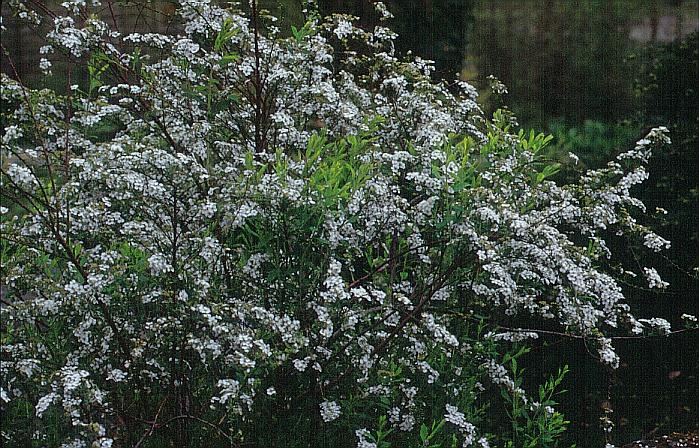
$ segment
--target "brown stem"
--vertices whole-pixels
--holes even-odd
[[[60,210],[52,207],[45,189],[39,184],[44,199],[43,204],[40,199],[36,198],[40,204],[44,205],[47,209],[47,220],[52,233],[65,252],[68,259],[78,271],[82,278],[84,283],[87,283],[88,276],[88,272],[80,263],[75,254],[70,246],[69,241],[61,235],[59,222],[60,218]],[[124,356],[128,360],[132,359],[125,340],[105,303],[98,299],[95,299],[105,320],[117,339],[117,342]],[[32,118],[37,125],[36,118],[31,110],[31,103],[26,91],[26,87],[22,84],[15,66],[11,59],[8,59],[20,85],[31,114]],[[52,220],[50,210],[55,210],[56,216],[56,221]],[[50,168],[50,164],[47,158],[47,167]],[[6,52],[6,49],[2,45],[2,51]],[[50,173],[51,180],[53,181],[53,177]],[[42,144],[45,145],[42,138]]]
[[[69,153],[70,149],[69,142],[69,135],[71,124],[71,120],[73,112],[72,107],[72,93],[71,84],[72,64],[68,63],[67,80],[68,91],[66,123],[64,157],[64,173],[66,182],[70,181],[69,162]],[[67,196],[65,205],[66,209],[66,229],[65,231],[67,244],[69,244],[70,238],[70,204],[69,199]]]

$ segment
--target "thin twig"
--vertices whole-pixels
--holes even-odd
[[[498,326],[498,329],[518,333],[534,333],[552,335],[576,339],[588,340],[596,338],[593,336],[588,336],[571,333],[537,329],[514,328]],[[607,339],[618,340],[631,340],[646,339],[666,337],[677,334],[695,331],[699,331],[699,328],[686,328],[679,330],[671,331],[665,334],[642,335],[630,336],[611,336]]]

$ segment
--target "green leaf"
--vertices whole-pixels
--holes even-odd
[[[420,438],[423,442],[427,441],[427,439],[429,431],[428,427],[423,423],[420,428]]]
[[[221,29],[217,35],[215,40],[214,47],[214,51],[220,51],[227,42],[233,37],[238,34],[240,30],[236,28],[234,28],[234,24],[231,19],[226,19],[222,25]]]
[[[304,38],[312,34],[311,27],[312,26],[310,21],[307,21],[301,29],[299,29],[292,25],[291,28],[292,34],[294,38],[297,42],[301,42]]]
[[[224,67],[232,63],[237,61],[239,59],[239,55],[235,53],[230,53],[221,57],[221,58],[218,63],[222,67]]]

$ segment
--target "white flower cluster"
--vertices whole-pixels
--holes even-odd
[[[465,428],[471,424],[467,422],[465,420],[464,414],[458,411],[458,407],[450,405],[446,405],[446,413],[444,417],[446,421],[460,428]]]
[[[667,287],[670,283],[664,282],[655,268],[644,268],[644,272],[647,279],[649,288],[658,288],[662,289]]]
[[[647,324],[652,330],[657,332],[662,335],[666,335],[670,333],[671,329],[671,324],[667,320],[660,318],[652,318],[650,319],[638,319],[639,322]]]
[[[610,338],[601,338],[598,340],[599,346],[598,351],[601,361],[605,364],[614,369],[618,368],[619,364],[619,357],[614,350],[612,343]]]
[[[369,432],[366,428],[355,430],[355,434],[358,440],[357,444],[357,448],[377,448],[377,444],[367,439],[371,436]]]
[[[336,420],[340,416],[341,412],[341,407],[336,402],[332,401],[325,401],[319,404],[321,416],[324,422],[330,422]]]
[[[497,333],[490,333],[486,334],[486,337],[498,341],[519,342],[531,339],[538,339],[538,333],[529,331],[521,331],[509,331]]]
[[[354,28],[350,22],[346,20],[340,20],[335,28],[334,33],[339,39],[343,39],[351,34]]]
[[[474,425],[466,421],[463,413],[459,412],[457,407],[452,405],[446,404],[446,411],[444,418],[447,422],[457,427],[464,438],[463,447],[466,448],[473,445],[475,438],[476,429]],[[483,447],[482,438],[479,444]]]
[[[464,323],[477,317],[543,319],[584,337],[599,337],[600,359],[614,367],[619,361],[606,334],[625,325],[637,331],[642,324],[631,317],[621,287],[601,259],[609,255],[605,229],[642,239],[649,251],[667,249],[669,242],[637,225],[629,215],[644,208],[630,194],[631,187],[647,178],[642,166],[655,146],[668,143],[665,129],[657,129],[605,169],[584,173],[578,183],[557,186],[533,171],[542,161],[520,136],[482,117],[474,87],[460,80],[458,95],[445,83],[431,80],[432,61],[398,58],[388,29],[361,30],[346,16],[308,20],[306,31],[288,39],[210,0],[178,1],[171,34],[140,30],[122,35],[92,2],[74,0],[47,20],[47,54],[65,54],[105,65],[98,89],[71,89],[71,115],[66,97],[46,89],[33,90],[3,74],[0,90],[3,105],[1,238],[13,249],[3,260],[3,332],[0,399],[11,420],[3,439],[16,444],[31,439],[30,427],[44,435],[65,434],[65,446],[136,446],[143,435],[124,435],[122,421],[147,421],[184,415],[188,426],[227,421],[237,429],[234,436],[253,441],[257,429],[311,408],[328,426],[338,426],[348,396],[360,407],[388,406],[386,423],[402,447],[413,441],[433,403],[459,403],[462,397],[479,397],[487,381],[527,402],[526,394],[495,359],[501,342],[535,337],[536,332],[497,332],[495,325],[480,333]],[[444,416],[466,445],[487,447],[485,423],[449,404]],[[361,448],[376,447],[373,419],[356,420],[352,429]],[[19,17],[36,24],[46,11],[12,1]],[[652,267],[645,269],[651,288],[667,286]],[[44,425],[25,416],[28,402]],[[643,322],[667,333],[664,323],[652,319]],[[391,17],[383,5],[376,4],[384,20]],[[493,81],[494,90],[505,94],[505,86]],[[63,417],[47,419],[50,407]]]
[[[646,234],[644,238],[644,245],[649,248],[656,252],[659,252],[664,249],[669,249],[671,244],[670,241],[667,240],[654,233],[650,232],[650,233]]]
[[[519,387],[517,387],[515,383],[509,375],[505,367],[491,359],[481,365],[487,370],[489,380],[496,384],[504,386],[514,397],[526,403],[528,400],[524,390]]]

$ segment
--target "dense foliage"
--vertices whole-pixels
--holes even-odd
[[[334,15],[322,20],[307,10],[307,21],[287,38],[252,3],[250,17],[203,0],[181,0],[171,34],[121,32],[99,1],[71,0],[54,12],[34,2],[14,1],[15,12],[47,37],[42,68],[51,71],[50,54],[64,52],[76,66],[89,69],[89,86],[71,85],[64,93],[33,89],[2,75],[2,271],[4,282],[2,316],[2,436],[7,443],[41,446],[394,446],[554,447],[567,422],[552,406],[565,368],[530,395],[523,388],[517,359],[527,351],[516,343],[537,334],[517,328],[504,330],[497,323],[546,321],[565,333],[585,338],[605,365],[619,365],[610,336],[616,332],[670,332],[666,320],[633,318],[618,282],[638,276],[651,289],[667,286],[652,266],[620,273],[609,261],[608,235],[622,235],[657,253],[671,244],[634,219],[646,209],[629,191],[648,176],[644,169],[653,148],[670,143],[664,128],[656,129],[601,170],[580,172],[576,181],[560,186],[549,179],[559,168],[541,156],[551,137],[515,131],[513,118],[501,110],[486,120],[470,84],[433,82],[430,61],[398,59],[393,50],[394,33],[382,25],[368,31],[355,27],[351,16]],[[388,20],[390,13],[378,2],[378,12]],[[504,425],[494,408],[507,410]]]

